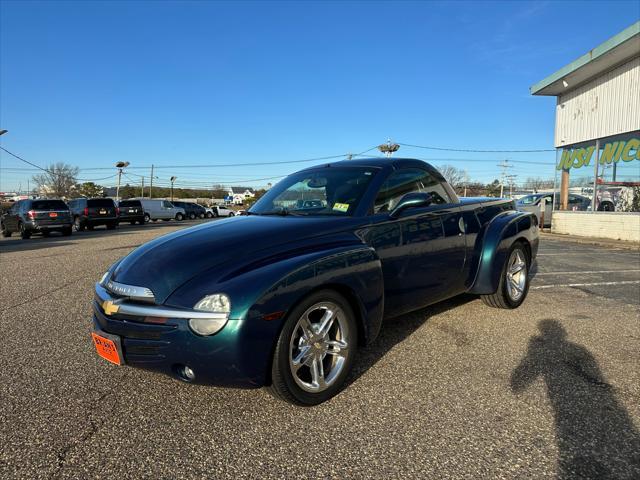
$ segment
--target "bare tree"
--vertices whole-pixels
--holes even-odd
[[[437,168],[451,186],[456,191],[464,187],[464,184],[467,180],[467,172],[463,170],[450,165],[444,165],[444,166]]]
[[[33,180],[36,184],[41,194],[59,197],[70,197],[77,182],[77,176],[79,172],[79,168],[62,162],[59,162],[46,168],[42,174],[34,175]]]
[[[553,179],[545,179],[538,177],[527,177],[524,183],[524,188],[532,190],[536,193],[542,189],[548,189],[553,188],[554,183]]]

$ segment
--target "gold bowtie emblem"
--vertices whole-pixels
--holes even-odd
[[[118,305],[111,301],[104,301],[102,305],[102,307],[106,315],[111,315],[117,313],[119,309],[119,305]]]

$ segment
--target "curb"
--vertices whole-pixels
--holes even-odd
[[[640,251],[640,243],[628,241],[620,240],[606,239],[594,237],[585,237],[573,235],[561,234],[540,231],[540,237],[545,238],[563,241],[583,244],[603,246],[605,247],[622,249]]]

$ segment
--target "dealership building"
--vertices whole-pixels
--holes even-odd
[[[531,95],[553,96],[557,98],[555,119],[556,177],[560,186],[555,196],[552,218],[552,232],[640,241],[640,20],[531,87]],[[591,199],[589,211],[576,211],[569,199],[577,195]]]

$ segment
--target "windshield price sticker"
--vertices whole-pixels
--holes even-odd
[[[339,211],[342,212],[347,212],[349,208],[350,204],[336,203],[333,206],[333,210]]]

